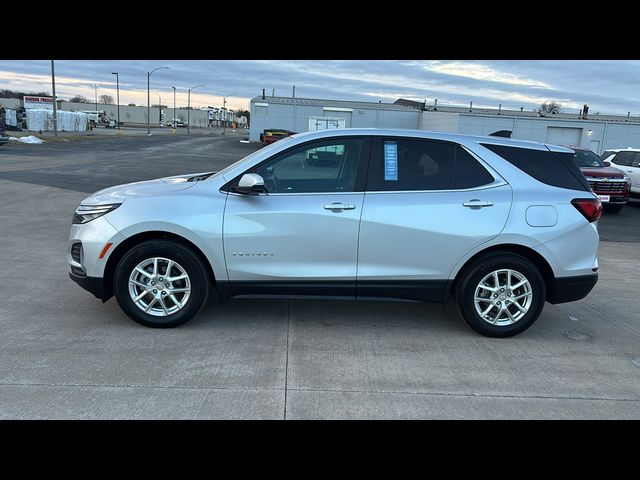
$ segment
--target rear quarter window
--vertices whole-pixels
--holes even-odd
[[[562,153],[550,151],[491,144],[481,144],[486,148],[492,151],[535,179],[548,185],[563,188],[574,190],[590,191],[590,187],[584,176],[576,165],[572,153]]]

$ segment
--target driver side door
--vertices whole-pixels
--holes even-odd
[[[355,290],[359,225],[363,202],[365,177],[368,165],[371,139],[365,136],[353,137],[339,136],[301,144],[280,153],[245,172],[258,174],[264,179],[265,187],[264,192],[249,194],[234,193],[233,189],[242,175],[231,181],[224,216],[223,238],[225,258],[232,295],[317,295],[350,298],[355,298]]]

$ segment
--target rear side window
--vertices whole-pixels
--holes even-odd
[[[455,143],[439,141],[396,137],[375,140],[373,157],[367,187],[367,191],[416,191],[466,189],[488,184],[494,182],[493,176],[471,155]]]
[[[624,151],[616,154],[613,160],[613,163],[623,166],[632,166],[633,161],[636,156],[636,152],[628,151]]]
[[[464,189],[478,187],[492,183],[494,179],[492,175],[471,155],[461,147],[457,147],[456,152],[456,162],[455,189]]]
[[[380,191],[446,190],[454,187],[454,163],[456,145],[449,143],[415,139],[391,138],[382,140],[381,148],[376,148],[378,158],[375,162],[375,169],[372,181],[367,190]]]
[[[548,185],[575,190],[590,191],[589,184],[575,163],[573,153],[562,153],[549,151],[490,144],[481,144],[486,148],[497,154],[537,180]]]

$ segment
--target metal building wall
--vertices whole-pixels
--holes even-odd
[[[597,153],[601,153],[607,149],[613,148],[640,147],[640,124],[591,120],[556,119],[548,117],[526,117],[487,115],[475,114],[423,111],[420,128],[426,130],[453,132],[475,135],[487,135],[500,130],[511,130],[514,139],[535,141],[545,143],[550,143],[550,138],[554,138],[549,129],[556,128],[580,130],[580,141],[578,146],[592,149]]]
[[[309,117],[328,117],[345,118],[347,127],[356,128],[403,128],[418,129],[421,111],[417,110],[389,110],[382,108],[353,108],[351,112],[332,108],[326,108],[322,106],[270,103],[266,100],[256,102],[252,101],[250,105],[251,116],[249,141],[259,141],[260,134],[264,129],[279,128],[297,132],[305,132],[309,130]],[[263,103],[269,105],[264,108]]]

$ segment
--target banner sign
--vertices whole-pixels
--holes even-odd
[[[53,110],[53,97],[26,96],[24,96],[23,99],[24,108],[27,109],[32,109],[32,108]]]

